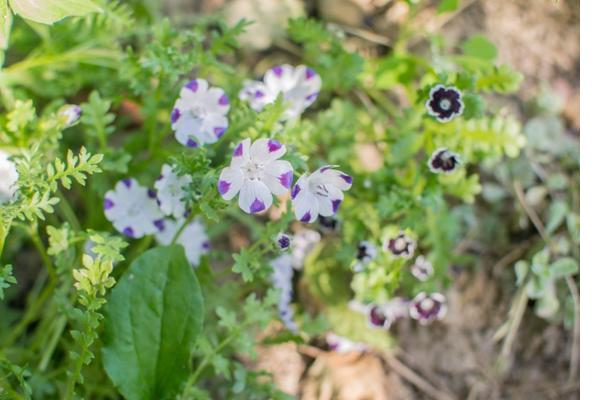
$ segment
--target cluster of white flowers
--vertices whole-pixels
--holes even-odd
[[[126,236],[133,238],[140,238],[146,235],[153,235],[159,244],[169,245],[174,241],[182,246],[191,265],[197,266],[201,255],[206,254],[211,246],[201,221],[197,218],[186,222],[187,214],[184,199],[186,186],[191,183],[191,177],[187,175],[178,177],[170,165],[162,165],[161,174],[154,185],[155,190],[142,186],[133,178],[124,179],[118,182],[114,190],[107,191],[104,198],[104,212],[107,219],[112,222],[115,228]]]
[[[0,153],[0,204],[8,203],[14,199],[17,191],[17,183],[19,176],[14,162],[9,159],[9,155],[1,150]]]

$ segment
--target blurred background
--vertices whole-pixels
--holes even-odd
[[[399,37],[407,41],[409,51],[435,58],[438,52],[453,52],[466,38],[482,33],[496,45],[499,64],[509,64],[524,76],[517,94],[499,99],[488,99],[490,106],[509,110],[520,118],[528,143],[521,157],[505,167],[521,173],[519,186],[512,188],[501,177],[482,174],[483,194],[475,201],[480,216],[491,229],[505,230],[501,236],[483,232],[481,241],[463,242],[456,251],[474,253],[478,256],[475,268],[455,267],[449,296],[450,312],[444,322],[424,329],[402,320],[393,330],[397,343],[395,354],[342,354],[288,344],[264,347],[255,366],[272,372],[279,387],[301,399],[439,399],[576,399],[579,391],[578,368],[579,363],[577,287],[571,280],[568,313],[558,321],[552,312],[560,296],[538,302],[515,293],[513,265],[531,249],[539,239],[529,220],[532,213],[545,224],[560,225],[563,220],[577,219],[579,199],[579,2],[562,0],[506,0],[418,1],[358,0],[168,0],[164,6],[173,18],[181,20],[200,14],[220,13],[232,24],[241,18],[256,21],[242,38],[247,63],[259,70],[282,60],[293,50],[284,38],[287,18],[305,15],[317,18],[344,32],[346,47],[367,57],[390,53]],[[515,308],[524,301],[525,309],[514,327]],[[440,14],[442,6],[454,11]]]

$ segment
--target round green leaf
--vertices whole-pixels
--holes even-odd
[[[174,399],[189,374],[189,359],[194,342],[202,330],[204,307],[199,285],[180,245],[151,249],[135,260],[114,289],[106,307],[104,345],[102,352],[105,370],[122,395],[129,400]]]

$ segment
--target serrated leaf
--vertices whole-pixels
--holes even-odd
[[[80,16],[94,12],[101,12],[103,9],[91,0],[9,0],[10,6],[14,12],[24,18],[44,24],[52,24],[66,17],[75,16]]]
[[[129,400],[169,399],[175,397],[189,373],[188,364],[194,342],[202,330],[204,308],[200,288],[181,246],[167,246],[149,250],[136,259],[113,290],[106,307],[104,346],[102,350],[104,367],[110,378],[124,397]]]

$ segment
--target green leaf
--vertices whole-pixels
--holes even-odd
[[[181,246],[167,246],[149,250],[135,260],[114,289],[106,307],[106,317],[104,341],[105,345],[102,350],[104,367],[108,375],[124,397],[129,400],[162,399],[174,398],[189,374],[188,363],[194,342],[202,330],[204,307],[200,287],[188,263]]]
[[[549,209],[548,214],[548,220],[546,224],[546,233],[551,234],[562,224],[566,217],[569,211],[569,207],[567,203],[561,200],[557,200],[552,203]]]
[[[551,275],[555,278],[560,278],[569,276],[577,273],[579,268],[578,262],[574,259],[570,257],[565,257],[557,260],[552,263],[549,268]]]
[[[89,13],[102,11],[102,8],[91,0],[9,0],[10,6],[14,12],[24,18],[37,22],[45,24],[52,24],[66,17],[73,16],[81,16]]]
[[[461,47],[464,54],[485,60],[492,61],[496,59],[498,52],[496,46],[483,35],[474,35],[462,43]]]
[[[438,14],[440,14],[446,12],[450,12],[455,11],[458,7],[460,3],[460,0],[442,0],[438,6],[437,10]]]
[[[12,23],[12,14],[10,9],[8,5],[8,0],[0,0],[0,51],[7,49],[9,40]],[[3,53],[1,57],[3,58]]]

